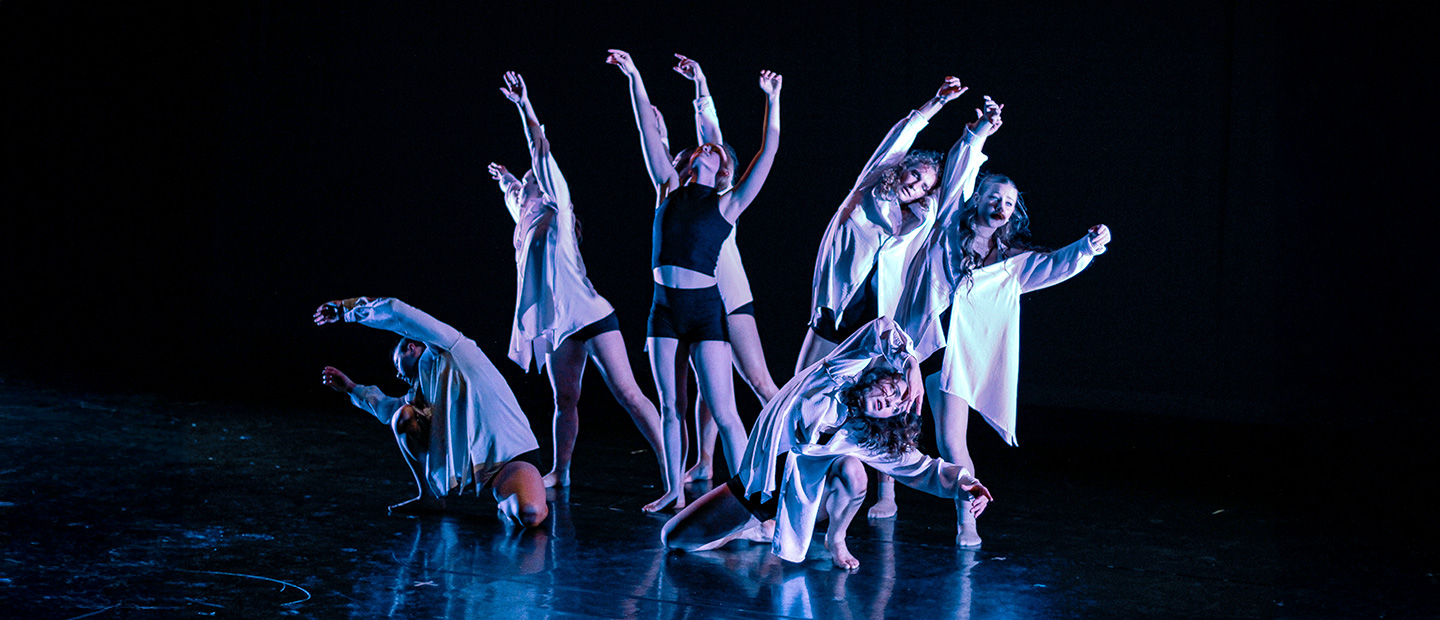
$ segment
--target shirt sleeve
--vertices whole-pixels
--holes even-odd
[[[866,164],[852,189],[852,193],[862,187],[867,185],[870,177],[885,167],[901,160],[911,147],[919,132],[928,125],[929,120],[918,111],[913,111],[893,127]]]
[[[940,208],[937,214],[936,222],[945,222],[957,212],[974,191],[980,167],[989,158],[982,151],[984,140],[977,137],[967,128],[962,136],[947,154],[940,184]]]
[[[357,407],[368,412],[382,423],[389,425],[396,411],[405,404],[404,399],[392,397],[385,394],[376,386],[358,385],[349,392],[350,401]]]
[[[927,456],[911,448],[898,457],[883,456],[875,459],[866,459],[866,463],[878,471],[888,475],[905,485],[937,496],[953,498],[960,497],[966,493],[962,487],[975,484],[977,480],[965,467]]]
[[[860,374],[877,362],[896,370],[904,369],[913,348],[909,339],[895,321],[887,317],[879,317],[869,323],[847,339],[819,363],[837,386],[844,387],[854,383]]]
[[[711,96],[697,97],[694,101],[696,117],[697,144],[704,144],[708,143],[723,144],[723,139],[718,118],[718,113]]]
[[[537,181],[541,189],[550,199],[560,211],[569,211],[571,206],[571,198],[569,194],[568,185],[554,157],[543,126],[533,127],[529,133],[532,168],[535,172]]]
[[[1021,293],[1025,293],[1055,285],[1072,277],[1085,269],[1096,255],[1104,252],[1104,247],[1097,252],[1093,250],[1087,236],[1061,249],[1046,253],[1035,253],[1025,258],[1018,276],[1021,287]]]
[[[465,338],[459,331],[422,311],[394,298],[368,298],[363,297],[345,301],[344,321],[389,331],[443,350],[450,351]]]

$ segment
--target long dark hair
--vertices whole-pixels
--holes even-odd
[[[856,383],[842,393],[842,401],[847,409],[846,427],[851,430],[851,435],[860,447],[894,457],[898,457],[916,448],[921,430],[920,416],[912,410],[898,411],[893,416],[886,418],[875,418],[863,414],[863,397],[866,389],[883,382],[905,382],[905,374],[891,370],[873,368],[864,372]]]
[[[1017,198],[1014,211],[1005,225],[996,230],[993,237],[1002,259],[1008,249],[1047,251],[1047,249],[1028,243],[1030,221],[1024,204],[1023,195],[1013,180],[1003,174],[989,173],[979,179],[973,192],[960,210],[953,215],[951,221],[942,223],[951,236],[952,250],[956,250],[951,266],[952,283],[968,282],[970,274],[974,269],[981,266],[985,257],[971,247],[976,234],[975,229],[981,206],[989,193],[989,188],[996,185],[1008,185],[1016,189]]]

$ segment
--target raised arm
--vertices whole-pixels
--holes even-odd
[[[977,119],[966,125],[966,130],[947,155],[940,188],[940,207],[936,221],[945,222],[950,214],[957,212],[973,192],[980,168],[987,158],[982,152],[986,139],[1002,125],[1001,112],[1004,106],[995,102],[990,96],[984,96],[984,109],[976,109]]]
[[[515,103],[521,116],[531,157],[531,168],[541,189],[556,206],[557,210],[568,210],[571,204],[567,184],[556,163],[543,127],[540,122],[528,97],[528,91],[521,75],[512,71],[505,74],[504,78],[506,86],[500,89],[507,99]]]
[[[718,115],[708,88],[708,82],[698,62],[679,54],[675,54],[678,61],[674,70],[695,83],[696,91],[694,103],[696,114],[695,118],[697,139],[697,144],[713,143],[722,145],[723,139],[719,125]]]
[[[733,223],[758,194],[770,171],[779,145],[780,131],[780,94],[782,83],[782,76],[770,71],[762,71],[759,79],[760,87],[766,94],[766,122],[760,150],[753,159],[745,172],[734,185],[734,189],[723,197],[720,204],[722,215]]]
[[[855,184],[856,189],[868,185],[872,174],[902,159],[912,145],[919,132],[927,126],[930,119],[947,103],[969,89],[960,84],[958,78],[947,76],[935,96],[923,104],[891,129],[864,167]]]
[[[641,78],[629,54],[620,50],[611,49],[606,61],[620,68],[629,81],[632,106],[640,136],[647,169],[658,192],[667,191],[678,186],[678,175],[672,166],[660,132],[654,122],[655,118],[651,112],[652,107]]]
[[[376,298],[359,297],[333,301],[321,305],[314,313],[314,320],[317,325],[345,322],[356,323],[393,332],[405,337],[448,351],[465,339],[459,331],[422,311],[394,298]]]
[[[1071,244],[1055,251],[1046,253],[1036,253],[1025,260],[1021,267],[1019,278],[1022,292],[1028,292],[1055,285],[1072,277],[1085,269],[1096,255],[1104,253],[1111,237],[1108,227],[1104,225],[1096,225],[1088,230],[1086,236]]]

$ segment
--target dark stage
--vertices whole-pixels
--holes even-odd
[[[902,488],[898,519],[854,522],[849,546],[863,564],[853,575],[834,568],[818,542],[802,565],[782,562],[764,546],[740,541],[716,551],[667,555],[657,540],[663,517],[643,514],[639,507],[659,493],[655,459],[615,405],[587,406],[572,488],[553,497],[551,519],[535,531],[506,531],[488,497],[462,501],[451,515],[388,517],[384,506],[413,496],[413,484],[386,429],[336,396],[329,407],[260,406],[142,395],[93,394],[6,382],[0,397],[0,421],[23,432],[6,434],[4,590],[9,618],[334,617],[375,618],[1427,618],[1438,608],[1431,520],[1407,511],[1412,500],[1394,492],[1423,478],[1358,468],[1326,481],[1328,456],[1347,444],[1374,450],[1382,437],[1296,432],[1271,426],[1201,423],[1045,409],[1025,410],[1031,434],[1022,448],[1007,448],[991,434],[971,438],[997,500],[980,520],[986,544],[978,553],[956,549],[953,503]]]
[[[1440,618],[1436,407],[1434,197],[1437,91],[1433,2],[971,3],[640,3],[76,2],[0,1],[0,423],[0,616],[37,619],[202,617],[593,618]],[[504,359],[516,298],[514,227],[486,165],[528,166],[520,119],[499,91],[505,70],[520,71],[573,195],[589,279],[615,309],[640,389],[656,396],[642,342],[652,291],[649,259],[654,193],[641,158],[625,78],[604,60],[609,47],[630,52],[677,145],[690,141],[693,84],[672,72],[676,52],[703,63],[726,137],[745,161],[759,148],[765,99],[756,81],[761,69],[784,74],[781,144],[766,186],[736,225],[771,375],[788,380],[807,327],[817,246],[828,222],[884,133],[953,75],[972,89],[933,117],[915,147],[945,151],[989,94],[1004,105],[1004,127],[985,143],[986,169],[1015,178],[1031,217],[1032,242],[1058,249],[1102,222],[1115,234],[1108,251],[1072,281],[1023,296],[1018,446],[1010,449],[974,415],[969,434],[979,476],[998,498],[981,519],[982,551],[956,549],[953,503],[903,489],[897,521],[855,521],[849,532],[859,572],[837,572],[818,543],[803,564],[785,564],[749,542],[689,555],[661,551],[662,517],[639,510],[662,492],[654,456],[591,366],[586,375],[573,487],[551,499],[552,516],[537,532],[507,532],[488,497],[467,499],[449,516],[388,517],[384,507],[412,496],[413,483],[387,430],[319,383],[326,364],[397,395],[391,335],[351,325],[315,328],[310,313],[322,302],[362,295],[399,297],[474,338],[516,392],[550,466],[550,383]],[[753,422],[760,405],[737,381],[740,417]]]

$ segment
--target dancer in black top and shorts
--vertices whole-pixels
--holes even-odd
[[[612,49],[606,61],[619,67],[629,80],[632,104],[641,138],[646,165],[658,195],[653,230],[652,272],[656,286],[648,330],[647,347],[661,402],[662,431],[666,462],[666,493],[644,509],[650,511],[684,507],[682,432],[679,382],[684,379],[688,363],[693,361],[701,394],[720,427],[728,464],[734,472],[746,442],[746,432],[735,408],[730,348],[726,340],[725,311],[716,283],[715,269],[720,247],[737,218],[753,200],[766,179],[778,148],[780,75],[762,70],[759,84],[767,96],[766,125],[761,149],[730,192],[717,196],[714,188],[735,173],[735,157],[720,144],[707,143],[697,147],[682,170],[672,166],[640,75],[628,53]]]

